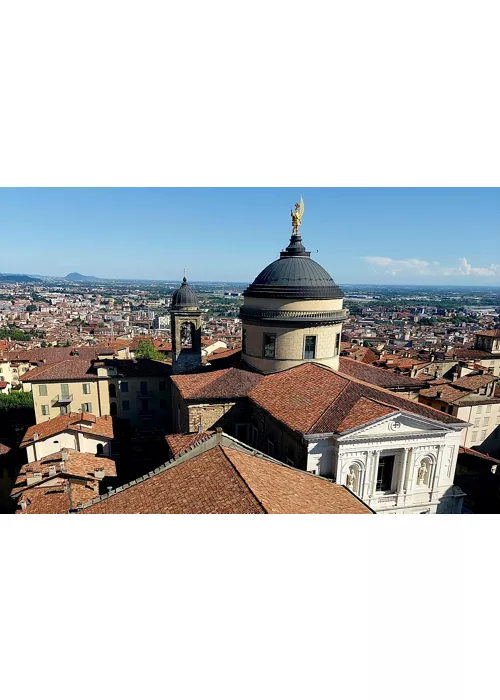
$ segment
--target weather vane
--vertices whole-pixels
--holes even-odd
[[[299,229],[301,225],[304,212],[304,201],[301,195],[300,203],[296,203],[294,210],[291,210],[292,224],[292,235],[299,235]]]

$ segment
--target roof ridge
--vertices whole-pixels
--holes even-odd
[[[219,446],[223,453],[225,458],[229,463],[247,489],[251,494],[265,513],[268,514],[268,511],[262,502],[257,496],[253,490],[241,474],[235,463],[231,460],[230,455],[227,454],[225,446],[219,444]]]
[[[309,431],[313,430],[315,426],[316,426],[326,413],[331,408],[332,404],[338,401],[343,395],[349,386],[349,382],[348,381],[344,387],[341,390],[337,396],[333,399],[332,399],[328,405],[312,425],[310,426]]]

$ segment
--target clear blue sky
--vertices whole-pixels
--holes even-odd
[[[287,246],[291,230],[290,209],[302,194],[306,205],[301,234],[308,251],[320,251],[312,256],[340,283],[368,283],[500,285],[500,189],[306,188],[252,188],[240,189],[193,188],[181,189],[141,188],[119,189],[80,188],[5,189],[0,189],[0,272],[63,275],[73,271],[108,278],[180,279],[185,266],[189,280],[250,281]]]

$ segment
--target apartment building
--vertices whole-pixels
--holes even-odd
[[[88,360],[74,357],[45,367],[38,367],[21,376],[24,391],[33,391],[34,408],[37,423],[41,423],[72,412],[92,413],[97,416],[115,416],[126,421],[134,428],[146,431],[166,428],[168,423],[170,400],[170,391],[167,379],[171,372],[171,365],[151,360]]]

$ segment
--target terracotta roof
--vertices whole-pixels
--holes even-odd
[[[4,455],[10,452],[10,448],[7,446],[1,443],[0,444],[0,455]]]
[[[31,426],[27,430],[21,443],[20,447],[25,447],[33,442],[33,438],[34,434],[38,433],[38,439],[41,440],[65,431],[70,430],[78,431],[87,434],[112,439],[114,435],[112,418],[108,416],[97,417],[89,413],[69,413],[69,414],[58,416],[45,422]]]
[[[262,377],[252,372],[235,368],[228,368],[220,370],[193,374],[171,376],[172,380],[179,390],[184,399],[196,399],[235,398],[247,396],[249,391],[261,381]]]
[[[448,384],[435,385],[427,389],[423,389],[418,394],[423,397],[436,399],[448,403],[453,403],[461,399],[464,399],[470,395],[470,390],[462,390],[453,386],[452,384]]]
[[[489,360],[499,359],[499,355],[494,354],[486,351],[476,349],[458,348],[453,348],[453,355],[458,359],[491,359]]]
[[[84,505],[80,512],[87,514],[110,513],[254,513],[337,513],[368,514],[372,511],[344,487],[334,484],[327,480],[287,466],[258,453],[237,447],[235,442],[228,436],[218,433],[192,449],[192,456],[184,455],[146,476]]]
[[[201,442],[214,433],[214,431],[205,431],[205,432],[185,434],[171,434],[166,436],[165,438],[173,456],[176,457],[182,452]]]
[[[459,454],[464,454],[469,455],[473,457],[480,458],[486,461],[491,465],[492,463],[496,464],[500,464],[500,459],[495,458],[488,455],[469,448],[463,446],[459,446]]]
[[[249,398],[279,420],[294,430],[304,434],[338,432],[368,423],[382,415],[402,411],[445,424],[459,424],[463,421],[427,406],[406,399],[397,394],[345,375],[314,363],[305,363],[289,370],[263,377],[257,386],[249,393]]]
[[[79,483],[72,482],[69,486],[68,479],[62,478],[54,478],[40,486],[34,486],[22,492],[18,502],[18,507],[17,514],[66,514],[72,509],[92,498],[95,494],[95,483],[83,481]],[[26,507],[23,511],[21,508],[21,502],[25,501]]]
[[[16,495],[28,486],[27,479],[27,474],[40,472],[42,475],[42,479],[49,477],[49,467],[57,465],[57,476],[63,475],[76,476],[94,479],[94,472],[97,470],[104,470],[104,475],[108,477],[116,477],[116,465],[114,460],[104,457],[81,452],[71,449],[67,449],[68,459],[64,461],[64,465],[61,467],[62,455],[61,451],[52,454],[42,458],[42,459],[22,466],[16,479],[16,481],[11,493],[12,496]]]
[[[75,357],[70,358],[47,365],[42,365],[28,371],[20,376],[21,382],[44,381],[74,379],[84,379],[89,380],[97,378],[97,374],[90,360]]]
[[[481,336],[500,338],[500,329],[493,329],[491,330],[478,331],[477,330],[476,335]]]
[[[453,386],[473,391],[485,386],[493,382],[497,382],[499,378],[490,374],[482,374],[476,375],[470,374],[462,377],[454,381],[453,382]]]
[[[348,358],[344,357],[340,357],[340,362],[339,369],[343,374],[348,375],[368,383],[388,389],[401,388],[415,389],[417,392],[419,388],[425,385],[425,382],[411,378],[405,375],[397,374],[388,369],[383,369]]]

